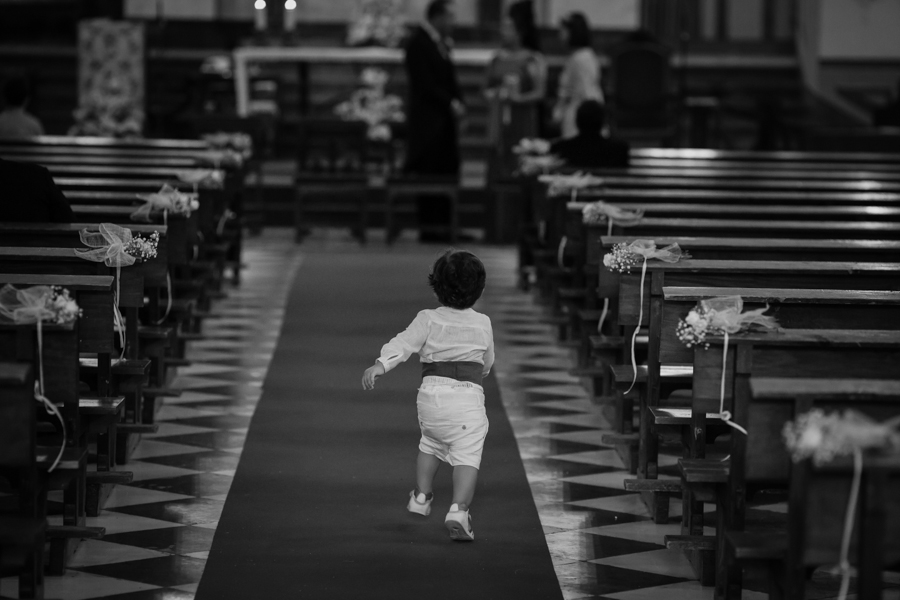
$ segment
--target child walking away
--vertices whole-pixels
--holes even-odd
[[[442,307],[420,311],[408,328],[383,346],[380,357],[363,375],[362,384],[365,390],[373,389],[377,378],[418,352],[424,377],[416,399],[421,435],[417,461],[416,488],[411,492],[406,510],[427,517],[431,512],[433,480],[442,460],[453,466],[453,499],[444,521],[452,540],[475,541],[469,509],[474,495],[488,424],[481,381],[489,372],[494,360],[494,346],[490,319],[471,308],[483,293],[486,277],[484,266],[474,254],[464,251],[448,250],[436,260],[427,279]]]

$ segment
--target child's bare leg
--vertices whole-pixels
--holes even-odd
[[[474,467],[465,465],[460,465],[453,468],[453,497],[452,502],[459,505],[459,510],[466,510],[472,501],[474,494],[478,476],[478,469]]]
[[[432,493],[433,480],[441,462],[438,458],[432,455],[419,451],[417,459],[417,491],[427,495]]]

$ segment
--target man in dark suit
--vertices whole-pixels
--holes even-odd
[[[627,167],[629,163],[629,145],[624,141],[603,137],[605,121],[605,110],[599,102],[590,99],[581,104],[576,113],[576,126],[579,133],[574,137],[555,141],[551,146],[550,152],[562,158],[568,166],[578,168]]]
[[[69,223],[74,221],[74,216],[67,199],[56,185],[47,169],[39,165],[9,161],[0,159],[0,222],[48,222]]]
[[[413,29],[405,48],[405,64],[409,89],[407,108],[407,150],[406,171],[411,174],[458,178],[460,163],[457,122],[465,113],[450,52],[450,35],[454,22],[453,8],[449,0],[432,0],[427,7],[425,21]],[[446,198],[429,196],[418,198],[419,224],[425,230],[421,236],[422,241],[439,241],[440,237],[429,230],[450,224],[449,202]]]

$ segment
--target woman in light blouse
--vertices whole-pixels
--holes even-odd
[[[599,61],[591,46],[591,32],[586,18],[582,13],[573,12],[562,21],[560,30],[563,40],[572,50],[560,77],[557,101],[553,115],[555,121],[560,124],[563,139],[573,137],[578,133],[575,116],[579,106],[586,100],[593,100],[603,103],[603,95],[600,85],[600,68]]]

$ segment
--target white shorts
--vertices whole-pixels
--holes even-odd
[[[465,465],[480,468],[484,440],[488,431],[489,425],[485,410],[483,388],[476,384],[443,377],[429,376],[423,379],[417,398],[417,410],[422,435],[418,446],[421,452],[432,455],[453,466]]]

